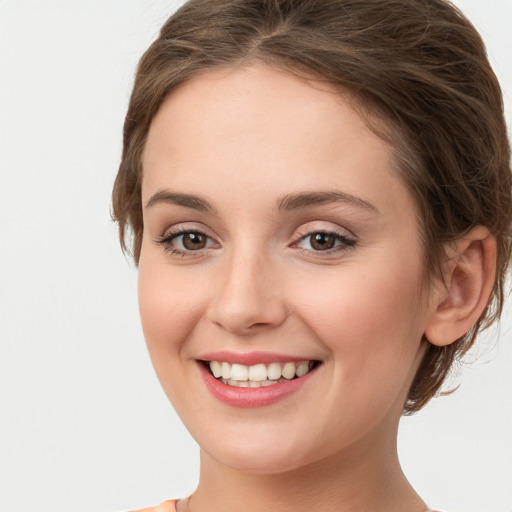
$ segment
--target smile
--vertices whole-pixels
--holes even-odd
[[[236,363],[234,364],[224,361],[211,361],[206,363],[211,374],[219,381],[229,386],[244,388],[255,388],[271,386],[281,383],[285,383],[303,377],[316,367],[317,362],[313,361],[287,362],[282,363],[278,362],[274,362],[266,364],[261,363],[250,366]]]

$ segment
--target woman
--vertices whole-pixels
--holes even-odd
[[[197,511],[238,510],[394,511],[423,512],[428,507],[402,474],[395,447],[399,416],[419,411],[440,389],[450,369],[471,348],[479,331],[498,319],[503,305],[505,275],[510,262],[512,210],[510,156],[500,90],[478,33],[452,5],[440,0],[279,1],[191,0],[172,16],[141,60],[125,124],[123,157],[112,197],[123,245],[132,231],[132,252],[139,269],[139,297],[142,323],[152,360],[165,392],[201,448],[201,475],[197,489],[188,499],[162,504],[157,510]]]

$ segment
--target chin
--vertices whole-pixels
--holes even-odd
[[[218,463],[230,469],[238,472],[256,474],[278,474],[293,471],[317,461],[323,456],[319,449],[315,450],[306,444],[304,435],[295,436],[291,435],[285,436],[279,435],[269,436],[268,432],[262,433],[253,432],[251,436],[243,435],[237,436],[226,434],[225,439],[226,443],[213,440],[200,439],[204,452]]]
[[[254,450],[236,451],[231,449],[218,454],[214,452],[209,455],[217,461],[217,462],[230,469],[237,472],[263,475],[278,474],[289,472],[298,469],[306,464],[298,459],[292,459],[288,456],[283,456],[260,448]]]

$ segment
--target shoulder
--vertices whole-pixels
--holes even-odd
[[[175,500],[169,500],[164,502],[157,506],[145,508],[133,511],[131,512],[176,512],[176,509]]]

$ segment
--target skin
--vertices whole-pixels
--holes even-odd
[[[426,507],[402,475],[396,451],[397,428],[404,401],[425,348],[422,338],[447,294],[438,287],[425,291],[423,255],[413,199],[393,170],[393,150],[378,138],[338,92],[260,64],[242,68],[210,71],[181,86],[164,103],[152,123],[143,158],[144,232],[139,267],[139,294],[141,318],[151,358],[165,392],[201,448],[201,474],[198,488],[188,503],[180,501],[179,510],[233,510],[422,512]],[[208,390],[200,376],[198,360],[206,351],[247,352],[262,351],[321,361],[313,377],[297,392],[271,406],[241,409],[220,403]],[[336,190],[357,199],[303,205],[286,211],[275,206],[290,194]],[[162,244],[157,242],[178,229],[203,232],[209,239],[206,248],[172,255],[171,250],[183,250],[183,236]],[[198,208],[198,204],[179,205],[170,200],[149,200],[162,191],[199,196],[211,205],[213,212]],[[314,250],[308,234],[332,230],[342,237],[332,251]]]

